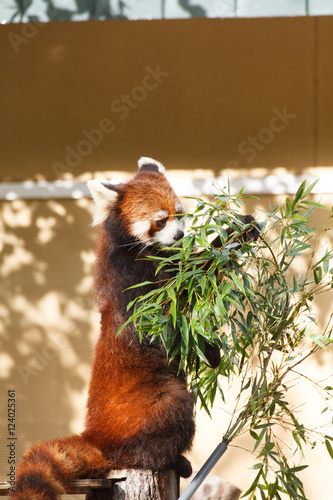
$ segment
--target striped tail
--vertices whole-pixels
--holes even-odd
[[[12,499],[19,500],[57,500],[58,496],[66,493],[64,484],[68,481],[83,477],[95,477],[104,472],[110,467],[109,463],[103,456],[100,450],[88,442],[81,435],[76,435],[37,444],[24,454],[18,468],[15,486],[15,490],[11,496]]]

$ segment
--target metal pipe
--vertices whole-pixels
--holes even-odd
[[[178,500],[189,500],[205,479],[215,465],[227,449],[227,443],[221,442],[216,448],[202,467],[181,495]]]

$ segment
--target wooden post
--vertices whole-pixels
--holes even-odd
[[[179,478],[177,473],[172,470],[168,470],[157,473],[150,470],[138,470],[131,469],[123,471],[111,471],[107,477],[113,480],[112,495],[109,499],[116,500],[177,500],[179,496]],[[125,480],[121,476],[126,476]]]

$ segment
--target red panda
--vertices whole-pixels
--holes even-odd
[[[124,184],[113,185],[107,182],[95,180],[88,181],[88,185],[95,203],[94,225],[98,227],[99,237],[96,262],[95,291],[101,316],[101,332],[95,350],[88,396],[85,430],[82,434],[53,440],[36,445],[24,455],[18,469],[13,499],[56,500],[60,494],[65,493],[65,481],[102,474],[113,468],[140,468],[156,470],[174,468],[184,477],[191,475],[191,465],[182,454],[190,449],[195,431],[192,394],[188,391],[184,376],[178,373],[177,359],[170,364],[165,352],[157,342],[151,343],[148,338],[140,342],[130,323],[116,339],[116,334],[129,316],[127,305],[137,296],[149,291],[149,287],[158,287],[165,276],[160,272],[156,277],[156,265],[144,257],[154,255],[158,247],[170,246],[184,236],[184,225],[181,215],[185,209],[164,175],[164,167],[157,161],[142,157],[139,161],[139,171],[133,179]],[[129,287],[148,280],[154,283],[143,289]]]
[[[178,374],[178,362],[169,363],[164,350],[156,343],[151,343],[148,338],[140,342],[135,333],[133,325],[128,325],[118,338],[114,337],[131,313],[126,308],[134,298],[160,286],[161,280],[170,278],[161,272],[156,275],[156,264],[144,258],[156,254],[156,248],[170,246],[184,236],[184,224],[181,215],[185,209],[164,175],[164,167],[158,162],[149,158],[140,158],[138,174],[128,183],[115,186],[95,180],[88,183],[96,205],[94,224],[100,226],[100,235],[95,282],[95,286],[101,318],[101,335],[96,347],[87,406],[86,428],[83,435],[111,460],[111,466],[152,469],[175,468],[183,477],[191,474],[190,464],[181,454],[190,448],[194,434],[193,399],[187,388],[185,378]],[[131,289],[133,285],[150,280],[153,285]]]
[[[156,264],[145,257],[155,255],[158,248],[172,245],[184,236],[184,224],[181,216],[185,209],[164,175],[164,166],[151,158],[140,158],[139,171],[133,179],[123,184],[113,185],[106,181],[90,180],[88,185],[95,203],[94,225],[98,227],[99,235],[96,260],[95,291],[101,318],[101,331],[95,350],[88,396],[85,429],[81,434],[37,444],[23,456],[17,472],[15,491],[11,497],[16,500],[55,500],[65,492],[65,483],[76,478],[103,475],[108,469],[135,468],[158,470],[173,468],[186,478],[192,473],[191,464],[182,454],[190,449],[195,431],[192,394],[188,391],[185,378],[178,370],[178,359],[170,363],[163,348],[157,341],[151,342],[149,337],[141,340],[135,334],[133,323],[129,323],[116,338],[117,332],[130,316],[127,306],[134,298],[160,286],[164,279],[171,276],[163,270],[156,274]],[[220,354],[218,346],[206,345],[205,356],[212,367],[220,366]],[[249,227],[243,239],[257,239],[256,228]],[[153,284],[135,288],[130,287],[147,281]],[[253,222],[252,216],[244,216],[244,223]],[[218,238],[213,244],[220,247],[222,241]]]

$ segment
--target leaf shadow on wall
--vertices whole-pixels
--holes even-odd
[[[8,468],[6,450],[7,428],[7,390],[16,390],[16,421],[17,457],[36,441],[48,439],[81,431],[83,427],[85,402],[93,349],[99,326],[99,316],[95,307],[92,289],[92,276],[95,232],[91,229],[90,199],[81,200],[7,201],[1,204],[0,230],[1,234],[0,273],[0,366],[1,404],[0,421],[2,441],[0,448],[1,475]]]

